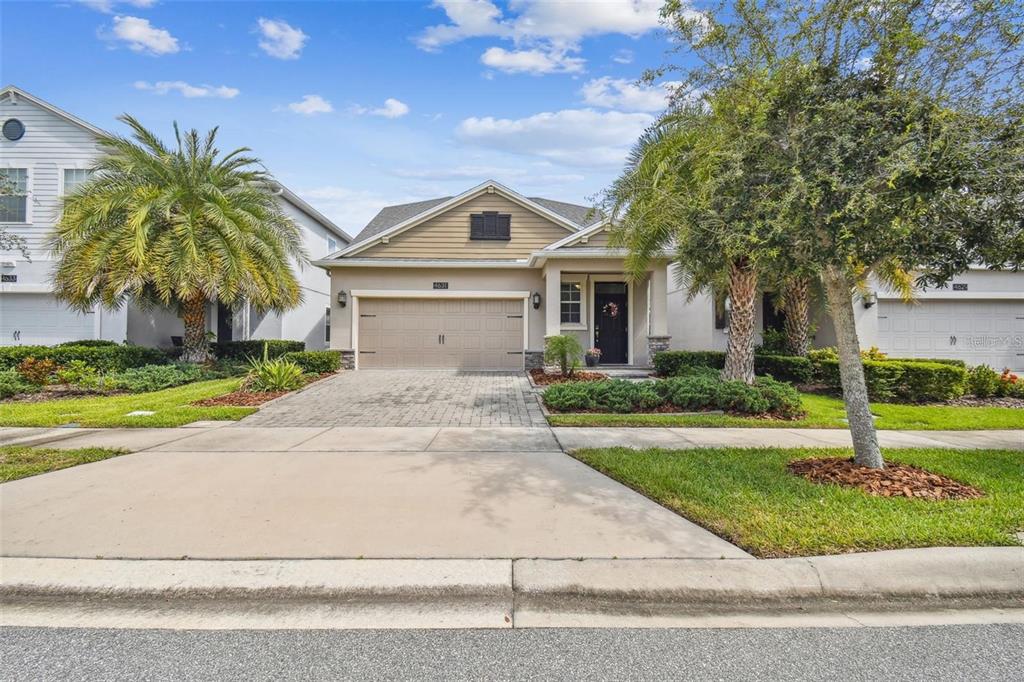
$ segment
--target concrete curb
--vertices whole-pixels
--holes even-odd
[[[679,618],[735,615],[776,617],[805,612],[836,613],[852,609],[887,611],[987,608],[1024,609],[1024,548],[935,548],[820,557],[767,560],[690,559],[578,560],[492,559],[203,561],[0,558],[0,625],[76,625],[98,627],[198,627],[207,628],[312,627],[517,627],[572,625],[643,625],[679,623]]]

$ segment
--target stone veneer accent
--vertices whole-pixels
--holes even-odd
[[[670,344],[671,336],[648,336],[648,352],[649,362],[653,364],[655,354],[659,352],[670,350]]]
[[[341,357],[341,367],[345,370],[351,370],[355,369],[355,351],[351,349],[340,351]]]
[[[534,369],[543,369],[544,365],[544,351],[528,350],[525,353],[525,369],[528,371]]]

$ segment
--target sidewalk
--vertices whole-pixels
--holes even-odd
[[[44,445],[62,448],[93,447],[118,447],[136,451],[148,450],[265,451],[392,451],[396,452],[453,451],[566,451],[585,447],[684,448],[745,447],[851,447],[850,433],[842,429],[716,428],[473,427],[248,427],[232,422],[206,423],[171,429],[6,428],[0,428],[0,444]],[[1024,430],[940,431],[881,431],[877,434],[883,448],[1024,449]]]

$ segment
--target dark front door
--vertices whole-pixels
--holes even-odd
[[[595,324],[594,338],[596,347],[601,350],[601,362],[605,364],[626,364],[628,360],[628,305],[627,284],[622,282],[596,282],[594,286]]]
[[[233,315],[231,308],[221,303],[218,303],[217,310],[217,341],[221,343],[232,341]]]

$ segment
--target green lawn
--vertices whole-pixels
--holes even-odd
[[[574,451],[574,457],[758,556],[763,557],[796,556],[930,546],[1019,545],[1013,534],[1024,529],[1024,452],[995,450],[895,450],[886,452],[887,458],[922,467],[979,487],[987,495],[977,500],[939,502],[870,496],[858,490],[814,484],[787,472],[784,466],[793,459],[817,456],[837,456],[838,450],[778,449],[704,449],[682,450],[607,448]]]
[[[551,414],[548,419],[552,426],[699,427],[766,427],[789,428],[847,428],[842,400],[834,397],[803,393],[801,398],[809,414],[801,420],[789,421],[722,415],[608,414],[591,413],[581,414]],[[879,417],[876,422],[878,429],[952,430],[1024,429],[1024,410],[1011,408],[990,407],[925,406],[881,403],[872,403],[872,412]]]
[[[199,420],[236,420],[255,412],[255,407],[196,407],[189,404],[194,401],[226,394],[238,389],[241,380],[236,378],[198,382],[151,393],[56,400],[36,403],[18,402],[0,404],[0,426],[24,426],[45,427],[76,423],[84,427],[173,427]],[[138,410],[151,411],[155,413],[147,416],[125,416],[130,412]]]
[[[124,454],[128,454],[128,450],[101,448],[89,448],[62,450],[50,448],[39,448],[23,446],[0,446],[0,483],[27,477],[91,462],[99,461]]]

